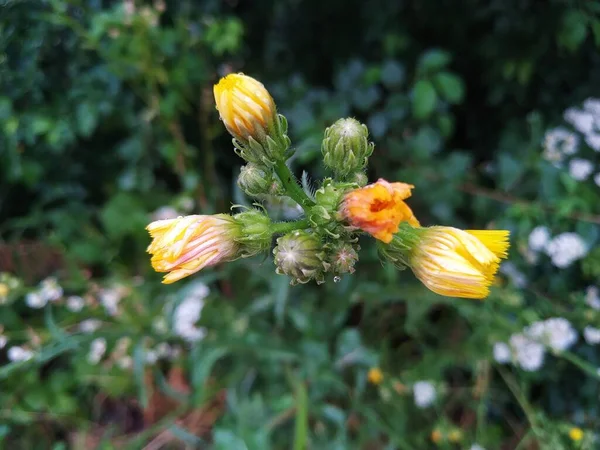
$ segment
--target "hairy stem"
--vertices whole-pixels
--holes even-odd
[[[287,222],[280,222],[271,224],[271,229],[273,232],[273,234],[284,234],[296,230],[309,228],[311,225],[307,218],[302,220]]]
[[[308,196],[301,187],[293,174],[285,163],[285,161],[279,161],[275,166],[275,171],[281,182],[285,190],[287,195],[305,209],[314,205],[314,203]]]

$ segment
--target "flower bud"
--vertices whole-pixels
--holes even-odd
[[[354,266],[359,257],[357,251],[361,249],[357,244],[355,249],[350,243],[334,243],[328,253],[328,260],[331,265],[331,271],[336,274],[351,273],[355,272]]]
[[[248,162],[264,166],[272,166],[278,161],[285,159],[290,142],[286,134],[287,130],[287,123],[284,117],[277,114],[275,103],[263,84],[251,77],[240,73],[227,75],[220,80],[213,90],[217,108],[225,126],[234,139],[234,145],[239,156]]]
[[[254,164],[248,164],[242,167],[238,179],[238,185],[243,192],[252,197],[258,197],[266,194],[271,195],[278,195],[282,194],[282,188],[280,182],[273,177],[272,172],[264,170],[260,167]]]
[[[241,245],[241,256],[245,257],[254,255],[268,250],[271,244],[272,239],[271,222],[270,218],[262,212],[256,209],[249,209],[233,216],[233,217],[240,226],[240,236],[236,239]]]
[[[312,224],[316,226],[323,225],[332,221],[335,217],[344,191],[329,180],[324,181],[324,185],[315,192],[315,197],[316,205],[312,207],[309,213],[309,217]]]
[[[326,129],[324,139],[322,143],[322,150],[325,166],[332,170],[337,178],[344,178],[356,172],[362,171],[366,166],[368,161],[368,157],[372,154],[374,147],[373,143],[368,143],[368,131],[367,127],[356,120],[351,118],[337,120],[331,127]]]
[[[292,277],[291,284],[304,283],[314,279],[320,284],[324,281],[323,273],[331,266],[325,260],[325,254],[321,241],[317,236],[308,232],[301,230],[296,230],[277,239],[277,245],[273,251],[275,264],[277,265],[276,272],[280,274],[285,274]]]

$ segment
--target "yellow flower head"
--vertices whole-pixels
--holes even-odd
[[[423,230],[421,238],[411,250],[409,258],[409,264],[415,275],[427,288],[441,295],[456,297],[481,299],[486,297],[489,293],[489,287],[493,282],[501,260],[507,257],[508,241],[509,232],[505,230],[462,230],[450,227],[434,226]]]
[[[168,272],[162,283],[169,284],[188,276],[206,267],[235,259],[239,256],[239,245],[235,240],[240,234],[240,226],[233,217],[225,214],[216,215],[192,215],[170,220],[159,220],[151,223],[146,227],[153,239],[147,250],[152,255],[151,262],[153,268],[158,272]]]
[[[582,429],[577,427],[574,427],[570,429],[569,434],[570,439],[577,442],[582,440],[584,436],[584,433]]]
[[[213,88],[216,105],[222,120],[230,134],[243,144],[247,144],[250,138],[262,143],[266,135],[269,134],[267,130],[276,122],[277,118],[275,103],[263,84],[251,77],[239,73],[225,76]]]
[[[384,377],[382,372],[381,369],[377,368],[378,367],[373,367],[368,371],[367,378],[369,382],[375,385],[379,385],[383,380]]]
[[[3,283],[0,283],[0,299],[6,297],[8,294],[10,290],[7,284]]]
[[[461,441],[463,436],[461,430],[455,429],[453,430],[451,430],[448,435],[448,439],[450,442],[457,443]]]
[[[411,196],[411,190],[414,186],[399,182],[391,183],[379,178],[377,182],[352,191],[346,194],[342,203],[340,213],[350,224],[370,234],[374,237],[386,243],[391,241],[394,233],[398,231],[399,224],[405,221],[414,226],[420,226],[418,221],[409,207],[403,200]]]
[[[435,429],[431,432],[431,436],[430,437],[432,442],[436,444],[440,443],[443,439],[444,436],[443,435],[441,431],[437,429]]]

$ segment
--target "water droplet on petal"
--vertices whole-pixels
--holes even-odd
[[[341,281],[341,277],[339,276],[334,276],[333,280],[335,284],[336,283],[337,283]]]

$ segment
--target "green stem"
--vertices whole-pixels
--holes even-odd
[[[314,205],[315,203],[311,200],[298,183],[295,177],[286,164],[285,161],[278,161],[275,166],[275,171],[282,183],[287,195],[305,209]]]
[[[308,219],[302,219],[302,220],[287,222],[280,222],[271,224],[271,229],[273,232],[273,234],[283,234],[299,229],[305,229],[311,227],[310,223]]]

